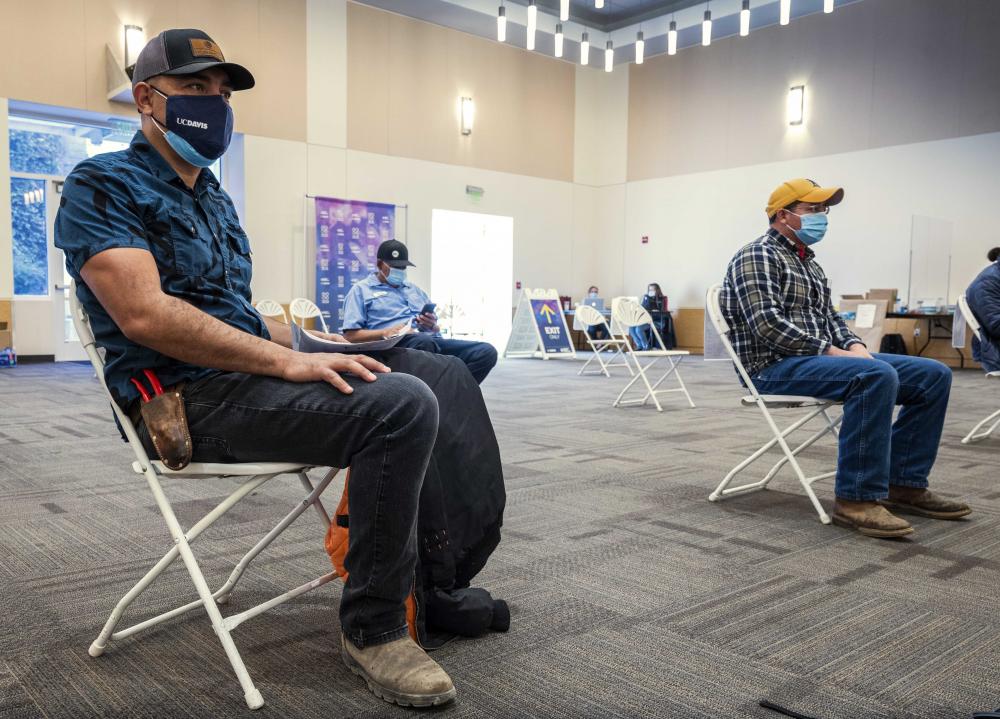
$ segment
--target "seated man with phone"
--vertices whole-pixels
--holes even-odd
[[[497,350],[489,343],[442,338],[434,305],[424,291],[406,280],[406,267],[415,265],[409,261],[406,245],[396,240],[388,240],[380,245],[377,252],[376,271],[352,287],[345,299],[342,333],[351,343],[381,340],[401,333],[406,335],[396,346],[453,356],[462,360],[478,383],[483,381],[497,361]]]

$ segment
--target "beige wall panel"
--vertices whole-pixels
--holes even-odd
[[[84,61],[86,44],[84,31],[85,17],[83,0],[33,0],[29,2],[3,0],[0,4],[0,97],[85,108],[87,67]],[[103,61],[103,47],[99,60]]]
[[[179,0],[169,3],[152,0],[42,0],[38,2],[0,2],[0,95],[17,99],[120,115],[133,115],[133,107],[106,101],[105,45],[110,45],[119,58],[124,61],[123,24],[140,24],[149,39],[168,27],[197,27],[206,31],[219,43],[228,58],[245,65],[256,75],[257,88],[234,99],[238,131],[288,139],[305,140],[306,17],[304,0]]]
[[[307,150],[308,173],[307,178],[307,191],[308,195],[349,199],[345,197],[346,191],[346,149],[321,145],[308,145]]]
[[[830,15],[820,13],[801,18],[786,28],[775,26],[754,31],[749,38],[727,38],[707,48],[686,48],[673,57],[658,56],[630,69],[628,178],[632,181],[999,131],[1000,95],[995,89],[1000,66],[1000,44],[994,40],[1000,20],[1000,4],[989,0],[882,0],[848,4]],[[784,114],[788,86],[806,84],[806,125],[789,128]]]
[[[237,129],[242,132],[281,139],[306,141],[306,12],[304,0],[259,0],[259,25],[254,36],[241,34],[238,53],[225,50],[227,57],[243,58],[256,79],[256,87],[239,98],[235,110],[245,116],[243,120],[237,120]],[[228,0],[234,5],[256,4],[251,0]],[[243,43],[250,41],[256,44],[243,51]]]
[[[389,61],[389,22],[391,15],[349,2],[347,8],[348,33],[347,84],[347,143],[350,148],[376,153],[388,153]]]
[[[572,180],[573,155],[574,69],[571,64],[505,47],[488,40],[353,4],[348,7],[349,40],[348,45],[348,143],[350,148],[438,162],[452,163],[561,180]],[[475,129],[470,137],[460,134],[459,97],[472,96],[476,107]]]
[[[5,141],[0,144],[0,299],[10,298],[13,294],[12,241],[12,224],[10,198],[9,152],[9,142]],[[6,139],[8,135],[8,106],[6,98],[0,97],[0,138]]]
[[[971,0],[968,5],[965,27],[964,53],[962,67],[960,96],[962,103],[957,132],[964,135],[996,131],[1000,126],[1000,40],[997,35],[1000,30],[1000,3],[993,0]]]
[[[154,0],[84,0],[85,14],[84,32],[79,33],[83,45],[81,53],[76,60],[86,69],[85,105],[77,105],[60,101],[53,104],[72,106],[110,114],[133,116],[136,108],[122,103],[114,103],[107,100],[107,84],[105,62],[105,46],[110,45],[121,62],[125,62],[124,49],[123,24],[134,24],[143,28],[147,38],[152,38],[164,28],[179,26],[178,4],[158,2]],[[223,41],[217,38],[221,45]]]
[[[306,22],[307,46],[307,143],[346,148],[347,87],[347,0],[307,0],[307,17]]]
[[[575,85],[574,182],[597,186],[624,183],[626,179],[627,161],[629,73],[621,71],[608,73],[596,68],[577,66],[575,70]]]
[[[962,76],[964,32],[967,1],[943,3],[938,0],[881,0],[873,5],[877,12],[873,20],[877,27],[873,97],[871,145],[877,146],[929,140],[957,135],[961,100],[959,80]]]

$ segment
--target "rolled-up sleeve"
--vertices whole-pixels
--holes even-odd
[[[125,247],[150,250],[140,213],[123,178],[93,163],[86,161],[77,166],[67,178],[64,184],[54,228],[54,244],[65,252],[68,271],[76,279],[80,280],[79,271],[92,257],[108,249]]]
[[[344,319],[341,328],[341,332],[346,331],[366,328],[368,323],[362,287],[356,283],[349,291],[344,301]]]
[[[742,313],[759,339],[778,353],[791,356],[818,355],[824,353],[829,344],[827,340],[812,335],[788,320],[785,315],[781,282],[782,264],[773,249],[762,243],[748,246],[737,256],[733,265],[732,282]]]

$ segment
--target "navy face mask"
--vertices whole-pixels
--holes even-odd
[[[152,89],[166,99],[166,126],[162,127],[151,115],[153,122],[164,135],[167,142],[182,159],[196,167],[208,167],[224,154],[230,144],[234,121],[232,109],[221,95],[176,95],[168,96],[154,88]]]

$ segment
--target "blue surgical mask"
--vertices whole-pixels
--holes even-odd
[[[386,276],[388,283],[393,286],[400,286],[404,284],[406,280],[406,270],[401,268],[391,268]]]
[[[817,213],[813,214],[799,215],[801,222],[801,229],[797,230],[793,230],[800,241],[806,245],[812,245],[821,241],[824,237],[828,228],[828,216],[824,213]]]
[[[596,292],[590,292],[589,294],[589,298],[594,299],[598,298],[598,293]]]
[[[231,140],[234,121],[232,109],[221,95],[176,95],[168,96],[153,87],[155,92],[166,99],[165,128],[151,116],[155,125],[164,135],[167,142],[183,160],[194,166],[203,168],[211,165],[226,152]]]

